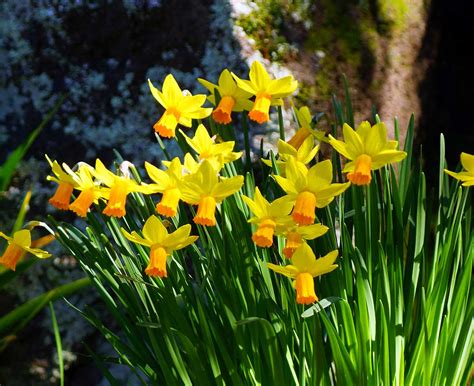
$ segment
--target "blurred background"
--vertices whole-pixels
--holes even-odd
[[[393,117],[398,117],[402,129],[406,127],[411,114],[415,114],[417,144],[422,144],[423,162],[437,164],[440,132],[445,134],[450,168],[457,166],[460,151],[474,153],[473,109],[474,61],[470,47],[474,26],[470,19],[474,7],[469,1],[415,0],[119,0],[109,1],[51,0],[3,0],[0,7],[0,166],[64,97],[63,102],[36,139],[4,192],[0,192],[0,229],[8,233],[25,192],[31,188],[33,192],[28,218],[44,218],[51,210],[45,203],[55,187],[45,181],[48,170],[43,154],[72,165],[81,159],[92,164],[97,156],[108,162],[114,159],[113,148],[139,166],[146,160],[158,163],[160,153],[151,127],[163,112],[151,96],[145,79],[149,78],[160,88],[166,74],[172,72],[181,86],[195,92],[204,92],[195,79],[201,76],[215,83],[222,69],[227,68],[244,77],[252,60],[261,60],[277,75],[291,72],[301,83],[295,102],[299,107],[306,103],[313,112],[331,112],[331,95],[342,96],[344,73],[348,78],[357,121],[370,118],[375,110],[393,131]],[[54,341],[48,312],[43,312],[0,355],[0,385],[47,385],[57,382]],[[55,302],[66,357],[67,385],[108,385],[83,349],[83,341],[98,352],[106,354],[109,349],[92,327],[64,302]],[[0,292],[0,315],[34,295],[83,275],[72,257],[64,256],[59,247],[53,245],[54,258],[36,265],[11,285]],[[80,308],[99,302],[92,291],[84,291],[70,299]],[[254,127],[253,135],[273,140],[275,127]],[[111,370],[125,382],[133,383],[133,378],[117,365]],[[74,222],[73,217],[55,212],[55,216]]]

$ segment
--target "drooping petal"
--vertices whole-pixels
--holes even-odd
[[[407,153],[403,151],[393,150],[385,150],[377,154],[372,157],[372,170],[376,170],[380,168],[389,163],[393,163],[398,162],[404,159],[407,155]]]
[[[166,109],[167,107],[167,105],[164,99],[162,94],[152,83],[150,79],[148,79],[148,84],[150,89],[153,96],[158,102],[158,103]]]
[[[291,265],[282,266],[270,263],[267,263],[267,267],[272,270],[278,273],[293,279],[296,278],[296,277],[299,272],[299,271],[295,266]]]
[[[330,144],[335,150],[346,158],[350,160],[357,158],[352,155],[349,151],[345,142],[336,139],[331,135],[329,133],[329,142]]]

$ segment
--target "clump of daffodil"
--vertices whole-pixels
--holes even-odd
[[[370,184],[372,178],[371,171],[379,169],[388,164],[398,162],[406,158],[407,152],[396,150],[398,146],[398,141],[392,140],[387,140],[387,134],[385,124],[381,122],[371,126],[369,122],[363,121],[355,131],[348,125],[344,123],[343,130],[344,141],[338,140],[329,135],[329,142],[333,148],[349,160],[344,167],[343,172],[348,172],[347,177],[349,181],[356,185],[366,185]]]
[[[150,260],[148,265],[145,270],[145,274],[150,276],[167,277],[167,257],[171,255],[174,251],[181,249],[193,243],[197,240],[198,236],[190,236],[191,225],[187,224],[178,228],[178,229],[170,234],[157,216],[152,215],[145,223],[142,230],[143,237],[136,232],[129,233],[122,228],[121,230],[124,236],[129,240],[133,242],[150,248]]]
[[[180,88],[173,76],[170,74],[165,77],[161,93],[148,79],[150,89],[152,94],[159,104],[165,108],[165,112],[154,126],[154,129],[160,136],[170,138],[175,136],[175,131],[178,123],[186,127],[191,127],[192,123],[192,119],[203,119],[211,114],[212,109],[202,107],[206,99],[205,94],[200,94],[192,96],[189,92],[183,92]]]
[[[317,139],[318,142],[324,142],[328,140],[325,137],[325,132],[320,130],[313,129],[311,126],[312,117],[309,108],[306,106],[304,106],[299,109],[294,109],[299,124],[299,128],[295,134],[287,143],[292,146],[296,149],[298,149],[308,137],[312,136]]]
[[[284,266],[276,265],[271,263],[267,263],[268,268],[276,272],[284,275],[294,280],[293,284],[296,289],[297,297],[296,299],[298,304],[311,304],[319,300],[315,292],[313,278],[331,272],[339,266],[334,263],[338,255],[338,251],[334,250],[323,257],[317,259],[309,245],[304,242],[294,253],[292,257],[292,264]]]
[[[224,164],[235,161],[241,157],[242,152],[233,152],[235,141],[227,141],[220,143],[215,143],[215,136],[211,137],[204,125],[200,124],[196,130],[194,137],[191,138],[182,133],[187,142],[194,151],[198,154],[199,160],[208,160],[216,170],[220,170]]]
[[[291,259],[296,249],[300,247],[304,243],[308,240],[312,240],[321,236],[325,234],[329,229],[328,227],[318,223],[314,224],[305,226],[298,226],[297,224],[293,224],[293,226],[287,226],[282,235],[286,238],[285,246],[282,251],[285,256],[289,259]]]
[[[167,171],[162,170],[147,162],[145,162],[145,167],[149,176],[154,182],[153,184],[148,184],[149,188],[155,192],[162,193],[162,199],[156,206],[156,211],[163,216],[172,217],[176,215],[178,206],[181,196],[179,185],[183,178],[183,168],[178,157],[175,157],[167,166]]]
[[[269,120],[269,109],[271,105],[283,105],[282,98],[290,95],[298,88],[298,82],[291,76],[287,76],[280,79],[271,79],[268,73],[260,62],[254,61],[251,66],[249,74],[249,80],[244,80],[239,78],[234,74],[232,74],[239,88],[255,96],[255,100],[252,108],[249,113],[249,118],[261,124]]]
[[[17,263],[24,253],[30,253],[40,258],[46,258],[51,256],[51,254],[41,249],[32,247],[31,232],[27,229],[23,229],[14,233],[12,237],[10,237],[1,232],[0,233],[0,237],[4,238],[8,243],[8,245],[2,256],[0,258],[0,263],[11,270],[15,271]]]
[[[458,173],[454,172],[444,169],[445,172],[451,176],[463,182],[461,186],[474,186],[474,155],[469,154],[464,152],[462,152],[460,156],[461,163],[465,171],[459,172]]]
[[[293,202],[289,201],[287,196],[279,198],[270,203],[265,199],[256,186],[253,200],[245,195],[241,196],[254,215],[254,216],[248,221],[257,225],[257,230],[252,234],[252,239],[257,246],[262,247],[270,247],[273,243],[273,235],[281,228],[285,228],[287,223],[291,223],[291,218],[289,215],[293,206]]]
[[[286,163],[290,158],[294,158],[297,161],[302,163],[306,165],[312,161],[316,155],[319,150],[319,145],[314,146],[314,142],[313,137],[310,136],[305,139],[302,144],[298,149],[294,147],[288,143],[280,139],[278,142],[278,157],[279,159],[275,162],[281,175],[285,176]],[[272,161],[267,159],[261,159],[265,164],[271,167],[272,165]]]
[[[243,184],[243,176],[240,175],[224,179],[220,179],[216,171],[208,160],[204,160],[199,167],[197,172],[185,178],[181,186],[182,199],[189,204],[194,205],[198,205],[197,213],[193,220],[197,224],[205,226],[214,226],[216,222],[215,216],[216,204],[221,202],[227,197],[233,194],[239,190]]]
[[[129,193],[134,192],[140,192],[146,194],[150,194],[154,192],[146,185],[139,185],[135,180],[131,179],[128,175],[120,176],[108,170],[98,158],[95,165],[94,176],[110,189],[107,205],[103,212],[105,214],[112,217],[123,217],[126,213],[126,200]],[[127,170],[124,174],[128,174]]]
[[[90,207],[93,203],[97,203],[100,198],[108,199],[110,190],[101,186],[93,180],[93,168],[89,164],[81,163],[76,173],[70,169],[67,165],[63,165],[65,169],[74,180],[76,185],[75,188],[81,192],[76,199],[69,205],[69,209],[81,217],[85,217]]]
[[[47,180],[52,181],[58,183],[58,187],[54,195],[49,199],[49,203],[58,209],[63,210],[68,210],[70,201],[73,191],[74,187],[76,187],[76,183],[74,179],[71,175],[64,171],[57,161],[51,161],[49,157],[46,154],[46,158],[51,167],[54,176],[47,176]]]
[[[351,183],[332,183],[332,165],[330,161],[326,160],[318,163],[309,169],[305,165],[291,157],[289,157],[286,167],[286,178],[276,175],[274,177],[277,182],[288,195],[294,203],[294,208],[292,214],[294,221],[300,225],[309,225],[314,223],[315,217],[315,209],[325,207],[338,195],[348,188]]]
[[[198,77],[198,81],[212,93],[207,99],[216,107],[211,114],[215,122],[222,124],[228,124],[232,121],[231,114],[232,111],[238,112],[251,109],[252,103],[249,99],[252,95],[252,94],[239,88],[228,69],[222,71],[217,85]],[[216,90],[219,94],[221,99],[217,105],[216,99]]]

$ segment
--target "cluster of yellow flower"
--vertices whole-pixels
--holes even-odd
[[[272,247],[274,235],[286,238],[282,254],[292,262],[284,266],[267,263],[270,269],[294,279],[298,303],[310,304],[318,300],[314,288],[314,277],[330,272],[336,268],[337,249],[318,259],[306,241],[322,236],[329,228],[316,222],[316,208],[324,208],[352,184],[359,185],[371,184],[372,171],[405,158],[407,153],[399,150],[397,141],[388,140],[384,122],[373,126],[363,121],[356,130],[344,123],[342,141],[311,127],[311,114],[307,106],[294,110],[300,127],[288,142],[279,140],[276,164],[280,175],[274,175],[274,179],[286,194],[270,203],[256,187],[253,198],[241,195],[254,216],[248,221],[257,227],[251,238],[257,247]],[[72,211],[83,218],[93,204],[101,200],[107,203],[103,213],[114,218],[126,215],[126,200],[129,193],[162,194],[155,211],[161,216],[172,217],[177,214],[180,201],[198,206],[193,223],[203,226],[215,226],[216,205],[241,189],[244,179],[242,175],[226,178],[220,174],[224,165],[240,158],[243,153],[234,151],[234,141],[218,142],[203,125],[199,124],[192,139],[182,132],[188,144],[197,155],[185,154],[183,162],[177,157],[170,161],[163,161],[164,170],[145,161],[145,168],[152,183],[138,183],[131,177],[127,162],[121,165],[120,175],[110,172],[98,158],[94,167],[80,162],[74,172],[68,165],[49,160],[53,175],[46,178],[59,184],[56,192],[49,202],[59,209]],[[249,111],[249,119],[259,123],[268,122],[270,105],[283,105],[283,98],[292,94],[297,89],[297,83],[292,76],[272,80],[260,62],[253,62],[247,81],[226,70],[222,72],[216,85],[203,79],[198,79],[212,94],[206,97],[216,108],[204,108],[206,95],[193,95],[181,89],[171,74],[166,77],[161,92],[149,81],[151,94],[166,110],[154,126],[155,131],[161,136],[169,138],[175,136],[177,126],[191,127],[193,119],[202,119],[212,114],[212,119],[219,124],[228,124],[232,121],[231,112],[236,111]],[[159,217],[152,215],[144,224],[141,237],[136,231],[130,233],[122,229],[123,234],[127,239],[150,248],[150,261],[144,272],[151,276],[167,277],[167,258],[175,251],[193,243],[198,236],[190,236],[191,224],[186,224],[169,234]],[[333,168],[330,160],[315,161],[321,140],[326,142],[347,159],[343,172],[347,173],[348,182],[333,183]],[[18,242],[8,237],[9,246],[0,262],[11,268],[18,259],[18,250],[11,245],[18,245],[29,251],[30,240],[23,234],[18,234]],[[468,172],[448,173],[472,186],[474,157],[463,153],[461,159]],[[80,192],[71,204],[71,199],[74,189]],[[271,160],[261,160],[271,167]]]

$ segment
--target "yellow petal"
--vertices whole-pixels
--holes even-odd
[[[244,80],[239,78],[238,76],[233,73],[231,73],[233,77],[236,82],[237,86],[244,91],[250,93],[251,95],[255,95],[258,91],[253,84],[253,83],[248,80]]]
[[[338,255],[338,250],[333,250],[323,257],[316,259],[312,264],[309,273],[314,277],[323,275],[332,271],[338,267],[338,265],[334,263]]]
[[[173,184],[170,178],[166,172],[160,169],[146,161],[145,162],[145,168],[149,176],[156,184],[157,191],[160,191],[165,189],[169,186]]]
[[[407,153],[403,151],[393,150],[385,150],[373,156],[372,157],[372,170],[376,170],[380,168],[389,163],[393,163],[398,162],[404,159],[407,155]]]
[[[167,106],[163,98],[162,99],[162,95],[159,91],[152,83],[150,79],[148,79],[148,84],[150,89],[153,96],[158,102],[158,103],[166,109],[167,107]]]
[[[371,129],[363,140],[365,148],[365,154],[370,155],[368,156],[373,156],[380,152],[385,147],[387,140],[387,136],[385,124],[381,122],[371,127]]]
[[[237,88],[237,85],[232,76],[229,70],[225,69],[224,69],[221,74],[218,81],[219,86],[219,90],[221,94],[221,97],[226,96],[233,96]]]
[[[295,251],[292,257],[292,262],[299,272],[310,272],[311,269],[315,262],[315,257],[314,253],[311,248],[307,243],[303,243]]]
[[[266,92],[271,95],[275,98],[281,98],[286,97],[292,94],[296,90],[298,86],[298,82],[291,76],[286,76],[286,77],[279,79],[272,80],[268,85],[266,89]]]
[[[284,266],[276,265],[271,263],[267,263],[267,267],[272,270],[278,273],[293,279],[296,278],[296,277],[299,272],[297,268],[295,266],[291,265]]]
[[[471,173],[474,173],[474,155],[469,154],[464,152],[462,152],[460,157],[461,161],[461,163],[464,169]]]
[[[274,175],[273,177],[283,190],[288,194],[298,194],[298,190],[295,187],[295,185],[292,180],[282,177],[283,176]]]
[[[129,240],[135,243],[149,247],[152,245],[152,242],[138,235],[137,232],[133,231],[131,234],[125,230],[126,229],[121,228],[121,231],[124,236]]]
[[[17,245],[23,248],[30,247],[31,243],[31,232],[27,229],[23,229],[14,233],[13,238],[13,242]]]
[[[270,82],[270,77],[268,73],[262,64],[258,61],[254,61],[251,66],[249,74],[250,81],[252,82],[255,87],[256,91],[264,91],[267,86]]]
[[[307,175],[308,185],[311,191],[316,192],[328,186],[331,182],[333,177],[332,170],[332,164],[330,160],[325,160],[318,163],[310,168]]]
[[[332,135],[329,134],[329,142],[332,147],[339,153],[349,160],[353,159],[357,158],[356,156],[353,158],[353,155],[349,153],[346,143],[340,140],[335,139]]]
[[[334,197],[341,194],[350,186],[350,182],[345,183],[338,183],[332,184],[325,188],[320,190],[317,196],[316,205],[319,209],[325,206],[334,199]]]
[[[183,96],[176,107],[180,114],[183,115],[188,116],[188,114],[192,113],[200,109],[203,104],[204,104],[206,99],[206,95],[202,94],[199,94],[191,96]]]
[[[215,198],[216,202],[220,202],[229,196],[237,192],[242,187],[243,183],[243,176],[239,175],[224,180],[216,185],[211,194]]]
[[[344,140],[346,143],[346,147],[349,157],[347,157],[351,160],[357,158],[358,155],[364,154],[364,147],[360,137],[350,126],[344,123],[343,128],[343,132]]]
[[[150,241],[154,244],[159,243],[169,234],[159,218],[153,215],[148,218],[143,227],[142,231],[145,238]]]
[[[217,86],[214,84],[202,78],[197,78],[198,82],[201,84],[212,93],[213,93]]]
[[[51,256],[51,253],[48,252],[38,248],[33,248],[25,247],[24,249],[28,252],[32,254],[41,259],[47,258]]]
[[[168,74],[165,78],[162,89],[163,94],[167,101],[170,106],[175,106],[181,98],[183,98],[182,92],[178,84],[172,74]]]
[[[300,226],[297,228],[297,232],[301,235],[303,239],[307,240],[311,240],[319,237],[325,234],[329,229],[328,227],[318,223],[306,226]]]

